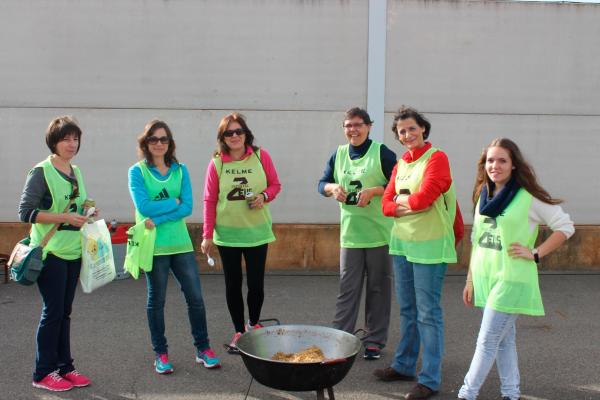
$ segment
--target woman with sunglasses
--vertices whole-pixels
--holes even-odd
[[[37,280],[37,285],[43,301],[41,318],[38,326],[36,339],[37,349],[32,386],[52,391],[64,391],[90,385],[90,380],[75,369],[70,348],[70,317],[81,265],[82,250],[80,228],[88,219],[83,215],[83,204],[86,197],[86,190],[80,170],[70,162],[80,149],[82,132],[76,120],[68,115],[52,119],[46,131],[46,143],[51,152],[50,156],[38,164],[29,172],[21,198],[19,208],[20,221],[32,224],[30,236],[30,246],[39,246],[45,236],[58,224],[56,231],[43,249],[43,268]]]
[[[179,163],[175,155],[176,146],[170,129],[164,121],[152,120],[146,124],[144,131],[138,138],[138,153],[141,160],[129,169],[129,188],[136,210],[136,222],[145,221],[146,229],[156,229],[156,235],[152,271],[146,272],[147,292],[147,314],[152,346],[155,353],[154,368],[158,374],[171,374],[174,369],[168,358],[168,349],[165,331],[164,309],[169,271],[173,274],[178,283],[187,303],[189,320],[196,350],[195,361],[207,368],[220,368],[220,362],[209,345],[205,308],[201,288],[199,273],[194,251],[184,218],[192,214],[193,196],[188,170],[184,164]]]
[[[448,263],[454,263],[458,260],[455,247],[463,236],[464,226],[456,198],[448,157],[428,141],[431,129],[429,121],[415,109],[403,107],[395,114],[392,129],[396,138],[407,150],[395,167],[383,197],[383,214],[395,218],[391,233],[390,252],[393,256],[396,292],[400,308],[400,341],[390,367],[376,370],[374,374],[382,381],[404,380],[409,381],[417,380],[417,384],[406,395],[406,399],[427,399],[440,389],[442,360],[444,345],[444,326],[441,299],[443,284]],[[417,375],[417,361],[421,347],[421,369]]]
[[[463,302],[470,307],[474,305],[483,309],[483,314],[475,351],[469,370],[458,393],[458,399],[475,400],[492,366],[496,362],[501,385],[502,400],[516,400],[520,398],[520,381],[516,343],[516,321],[519,315],[543,316],[544,312],[538,280],[538,264],[542,258],[554,251],[574,233],[573,222],[560,206],[561,200],[555,199],[539,184],[532,168],[526,161],[517,145],[508,138],[494,139],[483,152],[478,163],[476,180],[472,198],[475,208],[473,226],[470,268],[463,294]],[[554,232],[539,245],[535,247],[539,224],[545,224]]]
[[[364,352],[363,357],[367,360],[375,360],[380,358],[381,349],[386,346],[390,318],[392,285],[391,262],[388,246],[392,221],[381,213],[381,199],[396,162],[396,155],[383,144],[374,141],[369,138],[372,122],[366,110],[354,106],[345,113],[343,124],[344,135],[348,143],[339,147],[330,157],[318,186],[318,191],[324,196],[333,198],[340,206],[341,217],[340,232],[340,279],[333,327],[350,333],[354,332],[359,311],[363,284],[366,279],[365,308],[365,329],[367,333],[363,338]]]
[[[217,246],[223,265],[226,288],[226,300],[235,331],[229,347],[230,352],[236,352],[237,340],[246,330],[260,328],[259,320],[264,298],[264,275],[268,245],[275,240],[272,229],[272,221],[268,204],[274,200],[281,188],[276,171],[271,158],[265,150],[254,146],[254,137],[241,114],[233,113],[226,116],[220,121],[217,132],[217,148],[207,168],[204,191],[204,216],[202,252],[210,256],[214,242]],[[242,284],[243,279],[241,263],[242,255],[245,260],[248,290],[247,297],[249,316],[248,325],[245,324]]]

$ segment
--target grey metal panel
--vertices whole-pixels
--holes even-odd
[[[426,113],[432,125],[430,139],[433,145],[445,151],[449,158],[452,170],[459,202],[466,223],[471,223],[473,206],[471,200],[477,163],[482,151],[495,137],[506,137],[516,142],[536,172],[540,183],[554,197],[565,200],[563,207],[576,223],[593,224],[600,223],[600,216],[596,199],[600,198],[600,181],[597,176],[600,165],[598,157],[600,150],[600,117],[493,115],[481,115]],[[386,142],[400,157],[404,150],[394,138],[390,128],[386,132]],[[387,126],[391,126],[394,114],[388,113],[386,117]]]
[[[0,5],[0,36],[3,42],[0,51],[0,80],[2,91],[0,107],[59,107],[193,109],[266,109],[335,110],[366,103],[368,2],[358,0],[342,1],[240,1],[230,0],[208,1],[146,1],[142,0],[77,2],[62,0],[47,2],[28,0],[7,0]]]
[[[386,111],[392,111],[401,104],[421,104],[425,110],[439,112],[510,114],[568,114],[599,115],[600,106],[600,6],[596,4],[552,4],[485,1],[412,1],[390,0],[388,8],[388,42],[386,74]]]
[[[3,133],[2,159],[0,165],[5,172],[0,177],[0,185],[3,189],[0,207],[0,221],[16,221],[18,202],[26,175],[30,168],[50,153],[44,143],[44,133],[50,119],[57,115],[72,114],[78,119],[83,131],[80,153],[72,161],[82,169],[89,196],[94,198],[104,218],[133,221],[133,208],[127,186],[127,170],[136,160],[136,138],[150,118],[164,119],[173,131],[177,147],[177,157],[188,166],[192,182],[195,204],[191,221],[202,221],[203,197],[202,198],[205,172],[216,143],[216,130],[220,120],[229,110],[188,111],[168,110],[28,109],[0,109],[0,120],[9,134]],[[271,155],[283,186],[281,194],[271,205],[274,222],[317,223],[335,223],[339,220],[337,204],[333,200],[323,198],[317,192],[317,183],[332,152],[346,140],[341,125],[344,112],[266,112],[242,110],[256,138],[256,144],[266,149]]]

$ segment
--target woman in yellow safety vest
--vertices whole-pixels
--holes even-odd
[[[494,139],[483,152],[479,160],[473,198],[475,209],[472,236],[472,251],[469,272],[463,294],[464,305],[483,307],[483,315],[475,352],[468,372],[458,394],[459,399],[474,400],[495,361],[501,381],[501,393],[503,400],[516,400],[520,398],[518,361],[515,338],[515,321],[520,314],[536,316],[544,315],[538,280],[537,266],[541,258],[551,253],[574,233],[573,223],[559,205],[561,201],[553,198],[538,183],[532,168],[525,160],[517,145],[507,138]],[[553,232],[543,243],[535,247],[539,224],[546,224]]]

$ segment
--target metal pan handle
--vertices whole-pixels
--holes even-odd
[[[352,333],[362,341],[363,339],[367,337],[368,333],[367,331],[361,328],[359,328]],[[360,337],[359,335],[360,333]]]
[[[280,321],[279,320],[275,318],[270,318],[272,319],[262,319],[258,321],[261,325],[264,325],[265,322],[275,322],[274,326],[275,325],[281,325]]]
[[[342,363],[347,361],[347,359],[345,358],[339,358],[335,359],[327,359],[321,362],[320,364],[323,365],[328,365]]]

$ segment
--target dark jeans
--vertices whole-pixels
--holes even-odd
[[[64,260],[49,253],[44,261],[44,266],[37,280],[38,289],[42,297],[43,304],[41,317],[37,331],[37,347],[35,369],[33,380],[37,382],[53,371],[58,370],[61,375],[74,370],[73,362],[70,349],[70,316],[81,265],[81,259],[71,260]]]
[[[184,295],[188,308],[188,315],[195,347],[201,351],[209,348],[205,307],[203,300],[198,269],[194,252],[160,256],[154,256],[152,271],[146,273],[147,289],[147,315],[153,350],[158,354],[167,353],[167,341],[165,334],[164,309],[169,271],[172,272]]]
[[[236,247],[218,246],[218,248],[223,265],[226,288],[226,298],[228,307],[236,332],[245,332],[244,309],[244,305],[242,293],[242,287],[243,277],[241,263],[242,254],[246,263],[247,286],[248,288],[247,299],[250,323],[254,325],[260,320],[260,315],[264,299],[264,274],[268,247],[268,243],[254,247]]]

